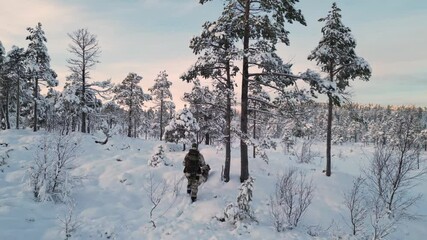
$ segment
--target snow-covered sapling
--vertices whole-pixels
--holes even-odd
[[[250,176],[247,180],[242,183],[239,189],[239,193],[237,199],[237,206],[232,203],[228,204],[224,210],[224,218],[221,218],[220,221],[225,221],[230,222],[234,224],[238,221],[247,220],[252,220],[256,221],[254,214],[252,210],[251,205],[253,190],[254,178]]]
[[[79,225],[79,222],[78,222],[74,213],[75,207],[76,205],[74,201],[68,201],[66,205],[66,208],[63,216],[59,216],[58,219],[60,223],[62,231],[65,237],[64,239],[66,240],[70,239],[72,235],[77,229]]]
[[[167,164],[165,162],[165,155],[164,150],[162,145],[161,144],[158,148],[158,150],[148,161],[148,165],[151,167],[156,167],[162,164],[163,162],[166,166]]]
[[[357,235],[364,232],[365,228],[365,222],[367,218],[369,209],[368,204],[366,192],[364,191],[364,187],[365,179],[359,176],[353,182],[353,187],[349,192],[344,194],[344,203],[348,210],[349,215],[349,219],[352,235]]]
[[[183,109],[176,113],[169,123],[165,130],[165,141],[169,142],[182,143],[183,145],[183,150],[185,150],[185,145],[194,142],[196,139],[196,133],[200,128],[196,120],[193,115],[185,105]]]
[[[154,213],[155,209],[159,206],[161,202],[164,198],[169,188],[169,187],[164,180],[160,181],[156,181],[151,171],[149,176],[148,183],[148,184],[144,186],[144,190],[145,190],[150,201],[152,205],[150,211],[150,223],[152,223],[153,228],[156,228]]]
[[[8,144],[6,143],[0,143],[0,146],[4,146],[6,148],[0,148],[0,166],[5,165],[6,163],[6,158],[7,160],[10,156],[9,157],[9,152],[13,151],[13,149],[12,148],[8,148]]]
[[[71,189],[76,185],[79,178],[71,175],[71,171],[74,167],[74,163],[79,146],[78,141],[70,135],[60,135],[55,134],[44,136],[37,147],[35,158],[28,171],[30,181],[29,183],[32,189],[34,196],[37,201],[42,201],[51,200],[57,202],[62,202],[66,200],[71,193]]]
[[[316,153],[312,151],[312,147],[313,141],[312,139],[303,139],[301,143],[299,144],[295,144],[294,147],[295,157],[297,158],[297,162],[300,163],[311,163],[316,155],[318,155]]]

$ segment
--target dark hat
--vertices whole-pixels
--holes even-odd
[[[197,149],[198,145],[196,143],[192,143],[192,148]]]

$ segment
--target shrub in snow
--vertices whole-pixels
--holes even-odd
[[[417,136],[412,118],[401,117],[396,123],[391,125],[387,134],[389,136],[387,141],[376,145],[374,155],[371,164],[365,171],[370,189],[385,202],[388,210],[396,214],[406,215],[409,206],[413,205],[416,200],[420,198],[418,195],[412,196],[408,193],[427,172],[426,169],[419,169],[420,152],[422,147]]]
[[[251,209],[250,202],[252,201],[254,178],[250,176],[247,180],[242,183],[239,190],[239,194],[237,198],[237,204],[240,211],[241,216],[239,217],[242,219],[246,218],[246,216],[253,218],[253,214]]]
[[[6,143],[0,143],[0,147],[3,147],[1,148],[0,149],[0,166],[5,165],[6,163],[6,159],[10,158],[9,157],[9,152],[13,150],[14,149],[8,148],[8,144]]]
[[[162,164],[163,163],[165,163],[165,157],[164,150],[162,145],[161,144],[158,148],[158,150],[148,161],[148,165],[151,167],[156,167]]]
[[[32,189],[34,196],[37,201],[45,201],[49,200],[57,202],[64,202],[70,195],[72,187],[77,183],[78,178],[72,176],[70,173],[74,167],[73,163],[76,158],[76,153],[79,147],[78,142],[79,142],[70,135],[62,135],[52,134],[50,135],[45,135],[41,140],[38,146],[34,160],[28,171],[29,179],[29,183]]]
[[[144,186],[144,188],[150,201],[152,204],[150,211],[150,221],[155,229],[156,227],[154,215],[154,212],[164,198],[166,193],[168,189],[168,186],[163,179],[161,182],[154,181],[154,179],[151,173],[150,172],[150,177],[148,186]]]
[[[413,117],[407,114],[397,114],[394,121],[388,124],[388,128],[378,133],[375,149],[370,165],[363,171],[365,180],[358,179],[354,182],[353,189],[345,195],[345,204],[349,210],[350,218],[350,225],[352,228],[352,234],[356,235],[361,232],[371,235],[371,239],[383,239],[395,231],[400,223],[405,220],[417,220],[419,216],[409,210],[421,199],[422,195],[411,192],[414,188],[427,172],[427,168],[420,168],[420,153],[422,146],[419,141],[418,127]],[[370,222],[371,231],[364,227]]]
[[[75,207],[75,203],[72,201],[68,201],[66,207],[64,214],[62,216],[58,216],[59,224],[60,222],[61,231],[64,235],[64,239],[67,240],[71,238],[73,233],[78,229],[79,223],[76,218],[74,214]]]
[[[270,212],[273,219],[273,224],[278,232],[284,231],[287,227],[291,229],[297,226],[303,215],[311,203],[313,196],[314,189],[312,181],[307,181],[304,172],[299,172],[295,169],[289,169],[285,174],[281,175],[276,183],[275,194],[270,197]]]
[[[301,143],[299,144],[295,144],[294,147],[294,153],[298,163],[311,163],[316,155],[316,153],[312,151],[311,147],[312,149],[313,140],[309,139],[303,139]]]
[[[365,232],[365,223],[368,213],[368,202],[366,198],[366,194],[364,191],[364,186],[365,180],[361,177],[357,177],[353,182],[353,186],[350,192],[344,194],[344,204],[348,210],[349,216],[348,221],[351,223],[347,224],[351,227],[352,236],[353,234],[355,236]]]
[[[230,222],[234,224],[238,221],[247,220],[255,220],[255,218],[252,210],[250,204],[252,200],[253,186],[254,182],[254,178],[250,176],[247,180],[242,183],[239,189],[239,194],[237,198],[237,205],[232,203],[228,204],[224,210],[224,221]]]
[[[224,210],[224,221],[235,223],[238,219],[239,210],[237,206],[235,204],[231,203],[227,205]]]
[[[408,141],[405,146],[394,145],[390,140],[388,143],[377,145],[372,162],[365,171],[366,181],[366,186],[370,194],[367,196],[369,203],[370,220],[372,228],[372,235],[373,239],[382,239],[394,232],[402,221],[409,220],[415,220],[419,217],[416,213],[412,213],[410,210],[421,198],[422,194],[416,194],[411,191],[418,183],[427,172],[426,169],[418,169],[419,149],[412,149]],[[406,138],[402,134],[399,138]]]
[[[385,239],[389,235],[397,230],[398,224],[402,219],[397,218],[393,217],[393,212],[388,210],[384,201],[378,197],[374,199],[370,199],[370,212],[371,210],[370,220],[372,228],[372,239],[376,240]]]
[[[156,178],[151,171],[148,176],[143,187],[151,204],[151,208],[149,214],[150,222],[155,229],[157,226],[155,220],[167,213],[169,209],[173,207],[179,193],[181,189],[182,179],[173,183],[169,183],[162,179],[156,179]],[[164,202],[165,198],[170,200],[170,202],[163,205],[167,206],[163,212],[155,214],[157,208],[160,204]],[[167,195],[173,195],[168,197]]]

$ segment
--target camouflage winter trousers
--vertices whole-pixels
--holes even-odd
[[[199,184],[200,186],[199,176],[187,176],[188,183],[187,186],[187,192],[191,194],[189,195],[192,197],[197,197],[198,189]]]

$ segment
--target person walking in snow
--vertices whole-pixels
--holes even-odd
[[[199,152],[197,144],[193,143],[191,148],[185,157],[183,162],[184,168],[184,173],[188,181],[187,186],[187,193],[190,194],[192,202],[196,201],[197,199],[198,187],[200,183],[207,180],[207,173],[210,169],[209,165],[206,165],[203,155]]]

